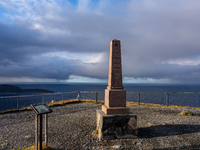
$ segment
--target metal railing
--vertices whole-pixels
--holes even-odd
[[[140,105],[140,103],[146,103],[159,104],[168,106],[172,105],[185,106],[196,107],[200,107],[200,92],[127,92],[127,98],[126,96],[127,101],[136,102],[138,102],[138,105]]]
[[[0,99],[0,112],[13,109],[19,109],[30,106],[30,104],[45,103],[49,102],[53,100],[61,101],[73,99],[77,99],[77,100],[81,99],[100,100],[104,100],[104,92],[83,91],[78,91],[76,92],[71,92],[55,93],[39,94],[25,95],[5,96],[1,96]],[[127,102],[137,102],[139,106],[141,102],[142,103],[145,103],[160,104],[169,106],[172,105],[186,106],[195,107],[200,107],[200,92],[126,92],[126,98]]]

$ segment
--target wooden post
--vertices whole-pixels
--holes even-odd
[[[140,93],[138,93],[138,106],[140,106]]]
[[[42,140],[42,135],[43,121],[42,123],[43,118],[42,114],[45,114],[45,146],[47,146],[48,139],[47,137],[48,123],[47,125],[48,119],[47,113],[51,113],[52,111],[48,106],[47,104],[41,104],[39,105],[31,105],[31,106],[35,112],[36,113],[35,120],[35,149],[38,150],[38,147],[39,147],[40,150],[42,150],[42,144],[43,138]],[[38,146],[38,143],[39,139],[38,136],[38,117],[40,117],[40,141]]]
[[[36,113],[35,118],[35,150],[38,150],[38,115]]]
[[[42,150],[42,115],[40,115],[40,150]]]
[[[47,146],[48,140],[47,133],[48,135],[48,114],[45,114],[45,146]]]
[[[166,104],[168,108],[169,102],[169,93],[167,93],[166,98]]]

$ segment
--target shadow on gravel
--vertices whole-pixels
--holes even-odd
[[[192,146],[188,146],[174,147],[167,148],[159,149],[155,149],[156,150],[179,150],[177,149],[184,150],[199,150],[200,149],[200,145],[190,145]],[[154,149],[153,149],[153,150],[154,150]]]
[[[138,137],[141,138],[147,138],[160,137],[165,136],[178,135],[190,133],[200,132],[200,125],[192,125],[182,124],[179,124],[175,125],[163,125],[155,126],[140,128],[138,130]]]

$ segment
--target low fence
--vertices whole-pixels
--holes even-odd
[[[64,101],[62,100],[79,99],[83,99],[100,100],[104,100],[104,92],[81,91],[80,91],[78,92],[74,92],[54,93],[42,94],[22,95],[4,96],[0,96],[0,112],[13,109],[19,109],[30,106],[31,104],[44,103],[51,102],[49,101],[55,100]],[[126,98],[127,102],[137,102],[139,106],[141,102],[142,103],[145,103],[160,104],[169,106],[170,105],[188,106],[193,107],[200,107],[200,92],[126,92]]]

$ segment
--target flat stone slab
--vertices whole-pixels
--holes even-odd
[[[106,105],[102,105],[102,110],[105,115],[117,115],[124,114],[125,116],[125,114],[129,115],[129,108],[127,107],[107,107]]]
[[[128,114],[109,115],[107,115],[101,110],[96,110],[97,112],[97,124],[98,136],[99,140],[107,140],[116,139],[133,138],[137,138],[138,133],[137,120],[137,115],[131,112]]]

